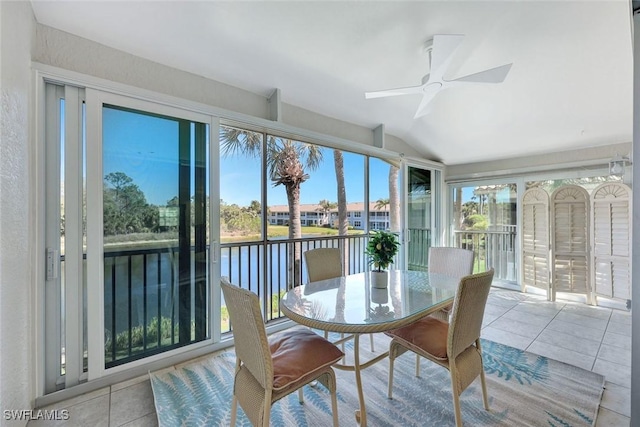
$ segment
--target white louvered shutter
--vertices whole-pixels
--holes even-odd
[[[556,292],[582,293],[587,295],[587,301],[591,301],[589,266],[590,259],[589,254],[589,196],[586,190],[578,186],[568,185],[558,188],[551,196],[551,238],[552,278],[552,297],[554,301]]]
[[[523,196],[522,243],[523,257],[522,280],[523,286],[529,286],[545,290],[549,298],[549,217],[549,197],[545,189],[533,188],[526,191]]]
[[[592,218],[593,262],[594,269],[593,278],[595,295],[612,298],[631,299],[631,274],[630,263],[631,241],[631,219],[630,214],[631,190],[628,186],[618,183],[605,183],[596,188],[592,195]]]

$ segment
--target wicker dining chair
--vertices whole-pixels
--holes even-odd
[[[456,426],[462,426],[462,420],[459,397],[464,390],[480,375],[484,408],[489,411],[488,397],[481,350],[480,337],[483,316],[494,273],[492,269],[486,272],[463,277],[458,286],[449,323],[428,316],[410,325],[386,332],[392,338],[389,350],[389,380],[388,397],[392,399],[394,359],[408,350],[426,358],[450,371]]]
[[[443,274],[459,279],[465,276],[472,274],[473,270],[474,256],[474,251],[455,247],[429,247],[428,271],[432,273]],[[452,306],[450,305],[431,315],[443,321],[448,321]]]
[[[341,250],[338,248],[317,248],[308,250],[303,253],[305,260],[306,269],[309,283],[343,276],[344,272],[341,256]],[[370,346],[371,352],[375,352],[373,334],[369,334],[370,338]],[[325,332],[325,339],[329,334]],[[344,334],[341,334],[341,339],[344,338]],[[344,352],[344,344],[342,344],[342,349]]]
[[[472,274],[473,270],[474,256],[474,251],[455,247],[429,247],[428,271],[432,273],[443,274],[456,278],[458,280],[463,277]],[[451,304],[429,315],[448,323],[452,308]],[[419,376],[420,370],[420,355],[416,354],[416,363],[415,368],[416,372],[416,376]]]
[[[334,427],[338,426],[336,383],[335,374],[331,366],[343,357],[344,353],[336,346],[307,328],[295,327],[276,334],[268,338],[260,309],[260,303],[257,295],[249,291],[232,285],[223,277],[221,285],[233,330],[236,358],[236,364],[230,426],[235,426],[238,402],[254,426],[269,427],[271,407],[273,403],[298,389],[300,403],[303,403],[302,386],[316,380],[323,384],[330,392]]]

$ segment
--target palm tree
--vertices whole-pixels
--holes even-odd
[[[389,198],[382,198],[377,200],[375,205],[374,207],[379,210],[386,210],[387,206],[389,206]]]
[[[322,150],[316,145],[276,137],[268,136],[266,144],[266,160],[269,177],[274,186],[283,185],[286,191],[289,211],[289,239],[298,239],[302,237],[300,215],[300,185],[310,177],[304,169],[316,170],[322,160]],[[248,157],[260,157],[262,150],[262,134],[230,127],[222,126],[220,131],[221,149],[222,156],[237,154],[242,154]],[[293,250],[289,251],[290,257],[288,265],[290,281],[288,287],[296,286],[301,274],[301,246],[293,243]]]
[[[325,199],[321,199],[318,204],[321,207],[316,210],[323,212],[323,218],[326,220],[331,209],[333,209],[339,205],[336,203],[331,202]],[[327,224],[330,224],[330,221],[327,221]]]
[[[382,198],[377,200],[374,206],[374,208],[378,210],[382,210],[386,211],[388,206],[389,206],[390,202],[389,198]],[[390,188],[391,187],[391,183],[389,183]],[[386,219],[385,221],[385,227],[386,225]]]
[[[389,198],[388,200],[390,208],[390,230],[396,232],[400,232],[400,200],[398,184],[399,167],[390,164],[389,175]]]

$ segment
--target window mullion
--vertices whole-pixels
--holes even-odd
[[[65,379],[66,388],[78,384],[82,370],[82,283],[83,279],[82,222],[82,201],[83,197],[82,166],[82,141],[81,110],[82,106],[78,87],[65,86],[65,123],[64,178],[65,240]]]

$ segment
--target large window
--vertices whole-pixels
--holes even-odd
[[[105,365],[109,367],[164,350],[203,340],[208,336],[207,313],[207,233],[208,129],[207,124],[105,104],[102,110],[103,189],[104,291]]]
[[[492,267],[495,268],[495,282],[503,281],[513,283],[518,280],[516,264],[517,258],[517,242],[516,237],[517,223],[517,187],[515,183],[494,184],[461,186],[453,186],[453,208],[452,227],[454,246],[470,249],[475,252],[475,258],[474,271],[484,271]]]
[[[316,247],[341,248],[345,273],[357,273],[369,269],[364,251],[370,230],[403,230],[400,188],[402,165],[398,162],[334,148],[319,143],[240,126],[209,115],[93,89],[47,83],[46,114],[46,203],[46,237],[47,271],[45,291],[46,391],[50,392],[159,359],[162,352],[172,355],[222,341],[221,334],[231,331],[218,283],[221,275],[261,296],[266,321],[282,318],[278,300],[287,289],[307,282],[303,252]]]
[[[46,211],[45,226],[46,266],[44,311],[45,319],[45,391],[50,392],[102,376],[109,369],[163,352],[211,338],[210,308],[211,292],[209,286],[210,190],[209,117],[96,91],[47,83],[45,126]]]

